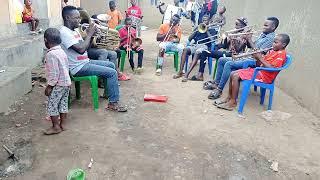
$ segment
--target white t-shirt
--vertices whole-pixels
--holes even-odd
[[[89,63],[89,59],[88,57],[87,50],[84,54],[80,54],[71,48],[70,47],[83,41],[83,40],[79,32],[74,30],[74,31],[64,26],[62,26],[60,30],[60,34],[61,38],[62,41],[61,46],[67,55],[68,57],[69,65],[69,69],[72,75],[75,75],[85,64]]]
[[[183,14],[183,13],[187,12],[183,9],[185,8],[179,7],[177,7],[173,5],[168,4],[163,17],[163,24],[168,23],[170,23],[170,20],[173,15],[177,14],[181,17]],[[180,21],[181,23],[181,20]]]

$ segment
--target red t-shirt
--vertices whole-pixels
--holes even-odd
[[[119,30],[119,35],[121,40],[120,45],[122,47],[128,44],[129,42],[129,44],[132,43],[128,41],[131,41],[132,41],[132,39],[136,38],[136,31],[135,29],[131,27],[131,39],[129,40],[128,37],[128,28],[129,27],[125,26]]]
[[[271,50],[264,56],[264,60],[266,61],[275,68],[279,68],[283,66],[285,64],[286,60],[286,52],[285,50],[279,51],[275,51]],[[279,72],[272,72],[264,71],[260,71],[259,75],[258,75],[257,79],[259,79],[266,83],[272,83],[272,82],[276,77]]]
[[[127,14],[129,17],[132,16],[136,17],[141,19],[142,15],[142,12],[140,7],[138,6],[131,6],[129,9],[128,7]]]
[[[279,68],[283,66],[285,64],[286,58],[286,52],[285,50],[279,51],[275,51],[271,50],[264,56],[264,60],[266,61],[275,68]],[[259,71],[256,77],[256,80],[266,83],[272,83],[272,82],[276,77],[279,72],[273,72],[263,71]],[[254,68],[248,68],[246,69],[241,69],[237,71],[239,75],[242,80],[250,80],[252,77],[254,73]]]

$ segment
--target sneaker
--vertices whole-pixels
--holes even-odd
[[[156,71],[156,75],[159,76],[161,75],[162,71],[161,69],[157,69]]]
[[[40,34],[41,33],[43,32],[43,29],[39,28],[36,32]]]
[[[30,31],[30,34],[32,35],[36,35],[39,34],[35,31]]]
[[[143,67],[138,67],[135,72],[139,74],[141,74],[143,71]]]

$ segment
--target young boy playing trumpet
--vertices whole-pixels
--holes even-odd
[[[163,63],[164,59],[164,53],[167,51],[178,51],[180,57],[184,48],[183,44],[179,43],[181,38],[182,32],[182,31],[179,25],[180,19],[179,15],[175,14],[171,19],[169,23],[162,24],[159,29],[159,33],[157,35],[157,41],[158,41],[162,42],[159,44],[160,49],[159,52],[157,59],[157,64],[156,75],[160,76],[162,72]]]
[[[285,48],[286,48],[290,41],[290,37],[286,34],[280,34],[275,37],[272,47],[274,48],[265,55],[265,56],[260,53],[252,55],[257,62],[257,66],[271,68],[277,68],[281,67],[285,64],[286,60],[286,52]],[[246,69],[242,69],[232,72],[230,77],[229,86],[229,92],[228,97],[220,104],[216,107],[226,110],[232,111],[238,105],[236,100],[238,95],[241,80],[250,80],[252,77],[254,72],[254,68],[248,68]],[[277,76],[278,72],[259,71],[256,77],[255,81],[258,81],[266,83],[272,83]]]
[[[217,32],[214,28],[210,27],[209,26],[209,16],[205,15],[202,20],[202,24],[199,25],[189,37],[188,40],[190,43],[190,45],[183,49],[183,52],[181,58],[180,67],[179,72],[175,75],[172,77],[175,79],[179,78],[183,76],[183,70],[185,65],[186,59],[189,55],[193,55],[193,61],[197,61],[200,54],[204,51],[211,49],[212,42],[211,37],[214,41],[217,37],[213,37],[217,34]],[[201,31],[201,26],[206,29],[202,30]]]

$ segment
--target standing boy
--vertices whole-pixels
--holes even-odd
[[[47,86],[45,90],[45,95],[48,96],[47,113],[50,117],[52,122],[52,127],[48,129],[43,133],[46,135],[51,135],[60,133],[63,129],[64,122],[67,116],[68,110],[68,98],[70,89],[71,81],[69,75],[68,60],[67,56],[60,46],[61,41],[60,34],[59,30],[54,28],[48,28],[44,34],[44,38],[45,46],[49,49],[45,57],[45,66],[47,82]]]
[[[112,18],[108,21],[108,27],[114,29],[121,23],[121,21],[123,18],[120,11],[116,9],[116,5],[114,1],[109,1],[109,5],[110,11],[106,13]]]

